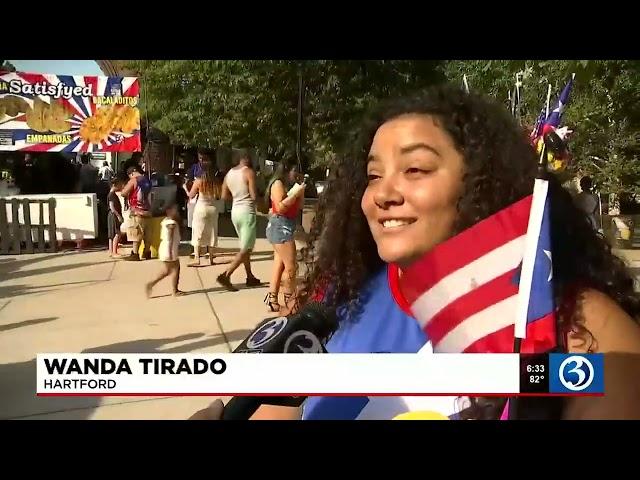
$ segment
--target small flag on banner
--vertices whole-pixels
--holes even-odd
[[[439,245],[417,262],[403,270],[399,280],[400,288],[413,314],[431,341],[435,353],[509,353],[513,351],[520,274],[533,195],[530,195]],[[540,231],[539,254],[536,258],[525,339],[520,350],[524,353],[542,352],[554,348],[556,343],[555,325],[548,212],[546,207],[543,227]]]

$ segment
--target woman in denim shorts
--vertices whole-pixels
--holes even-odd
[[[264,300],[272,313],[280,310],[278,296],[283,272],[285,276],[283,288],[283,295],[285,307],[290,310],[293,306],[292,298],[296,290],[296,277],[297,271],[296,248],[294,237],[296,226],[296,220],[300,209],[303,204],[304,192],[306,185],[296,183],[300,176],[297,167],[287,162],[281,162],[276,169],[268,185],[265,195],[267,201],[270,205],[269,220],[266,230],[267,239],[274,247],[274,262],[269,292]]]

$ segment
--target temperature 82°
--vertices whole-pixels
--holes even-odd
[[[530,375],[529,378],[529,383],[532,384],[538,384],[543,382],[545,378],[545,375]]]

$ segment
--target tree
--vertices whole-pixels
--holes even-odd
[[[636,107],[640,98],[640,61],[531,61],[457,61],[447,62],[442,65],[443,72],[450,81],[461,82],[463,73],[467,75],[471,88],[493,95],[507,106],[508,91],[513,88],[516,72],[522,72],[524,86],[522,111],[525,124],[532,125],[546,101],[547,83],[552,85],[552,103],[572,73],[576,73],[576,82],[562,122],[576,131],[569,144],[575,160],[569,173],[581,175],[586,174],[592,176],[601,191],[619,194],[640,194],[640,137],[640,113]]]
[[[299,62],[287,60],[232,61],[132,61],[126,66],[140,74],[142,89],[142,111],[147,113],[151,122],[170,136],[173,141],[194,146],[249,146],[254,148],[264,157],[276,160],[295,156],[298,94],[298,76],[301,71],[305,82],[304,135],[305,152],[313,164],[325,164],[339,150],[351,125],[374,100],[391,95],[396,95],[440,81],[443,77],[435,62],[399,61],[311,61]]]
[[[16,70],[15,66],[12,64],[7,60],[0,60],[0,71],[11,72],[15,72]]]

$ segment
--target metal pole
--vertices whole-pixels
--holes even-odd
[[[515,104],[514,115],[520,124],[521,122],[521,108],[522,84],[520,72],[516,74],[515,95]]]
[[[150,156],[149,148],[150,144],[150,129],[148,113],[148,105],[147,107],[148,98],[146,85],[146,81],[142,78],[138,80],[142,82],[144,97],[144,109],[146,133],[146,144],[143,148],[143,160],[145,164],[147,178],[151,179]]]
[[[298,96],[297,119],[297,137],[296,152],[299,170],[303,172],[302,159],[302,124],[303,112],[304,90],[304,83],[301,66],[298,70]]]

